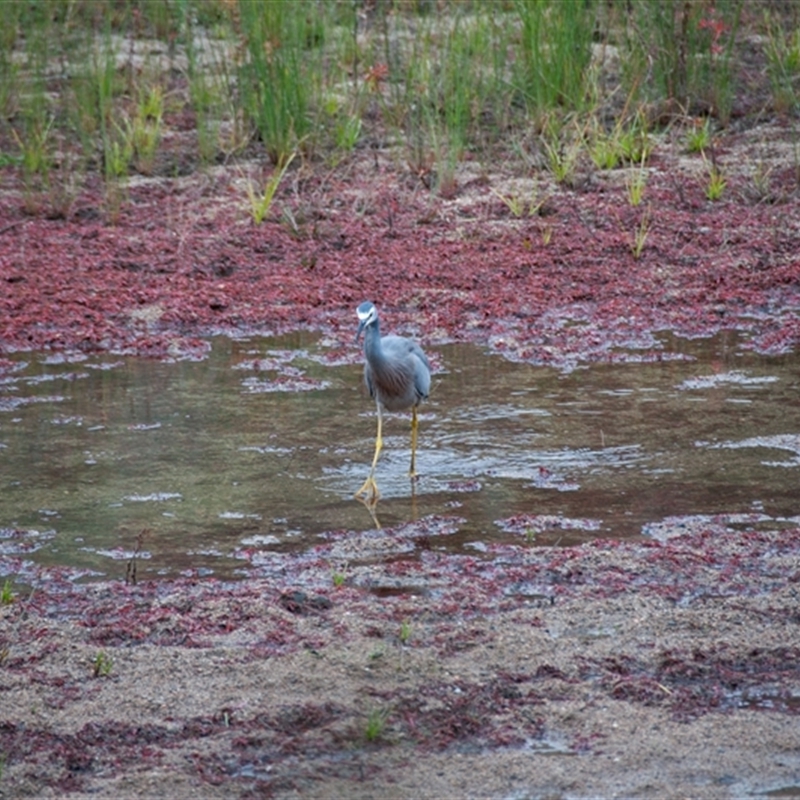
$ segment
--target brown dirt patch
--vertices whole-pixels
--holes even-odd
[[[0,688],[3,699],[0,750],[5,756],[2,792],[13,797],[415,797],[742,797],[798,785],[800,770],[800,669],[798,589],[800,578],[800,529],[778,532],[746,532],[723,541],[713,530],[646,545],[605,542],[565,549],[501,546],[482,558],[447,555],[423,547],[403,560],[352,567],[344,586],[333,587],[329,561],[334,545],[283,564],[280,577],[224,585],[216,581],[76,586],[61,582],[2,608]],[[96,674],[95,661],[101,651],[113,661],[108,675]]]

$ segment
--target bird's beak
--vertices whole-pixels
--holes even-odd
[[[355,338],[355,343],[358,343],[361,334],[364,328],[366,323],[362,319],[359,323]]]

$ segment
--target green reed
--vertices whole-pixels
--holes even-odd
[[[114,200],[132,169],[147,174],[168,170],[161,155],[172,112],[189,111],[195,124],[194,155],[204,164],[259,152],[280,167],[296,152],[306,166],[321,162],[337,170],[368,142],[387,143],[399,168],[408,169],[433,191],[447,195],[455,187],[459,165],[468,158],[486,168],[500,159],[519,173],[548,167],[557,180],[569,186],[578,164],[593,162],[599,170],[644,163],[652,146],[641,109],[656,110],[648,119],[703,118],[725,127],[734,104],[740,21],[759,26],[774,110],[793,114],[800,89],[800,32],[782,3],[765,0],[757,19],[741,0],[503,0],[441,0],[435,3],[385,0],[370,6],[331,0],[70,0],[33,0],[5,3],[0,48],[0,163],[18,170],[31,210],[57,185],[68,185],[65,169],[99,174]],[[136,43],[145,39],[156,42],[163,56],[149,65],[133,58]],[[617,85],[605,86],[607,56],[618,64]]]

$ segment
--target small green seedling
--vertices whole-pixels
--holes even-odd
[[[513,216],[518,218],[522,216],[524,212],[524,203],[522,199],[519,195],[505,195],[493,188],[491,188],[491,192],[505,204]]]
[[[0,591],[0,605],[10,605],[14,600],[15,595],[12,591],[11,579],[7,579],[3,585],[2,589]]]
[[[385,649],[381,647],[377,648],[370,653],[368,657],[370,661],[377,661],[385,656]]]
[[[412,632],[411,624],[407,621],[403,621],[401,625],[399,637],[402,645],[406,645],[410,639]]]
[[[526,215],[531,217],[540,214],[547,200],[547,197],[539,199],[535,197],[531,197],[527,203],[521,194],[517,193],[506,195],[491,187],[490,191],[507,206],[512,215],[516,218],[520,218]]]
[[[113,665],[113,660],[107,654],[100,650],[95,657],[93,664],[93,675],[95,678],[102,677],[108,677],[112,671]]]
[[[134,147],[130,132],[122,125],[116,125],[117,137],[108,139],[104,152],[104,158],[105,170],[107,179],[121,179],[127,177],[134,154]]]
[[[334,587],[338,588],[345,584],[346,577],[343,573],[339,572],[333,572],[332,576],[332,580]]]
[[[654,145],[652,140],[642,128],[638,127],[620,133],[618,144],[619,150],[623,159],[628,162],[644,164],[649,158],[653,150]]]
[[[771,185],[771,178],[772,170],[765,165],[763,161],[759,161],[755,167],[751,174],[750,194],[758,200],[764,200],[769,198],[772,192]]]
[[[702,152],[709,148],[711,141],[710,119],[706,119],[702,124],[696,123],[688,133],[686,140],[686,147],[689,153],[694,153]]]
[[[642,201],[647,181],[648,175],[644,167],[644,158],[640,166],[631,170],[626,177],[626,187],[629,204],[633,207],[637,207]]]
[[[10,130],[22,153],[21,159],[24,172],[27,178],[37,175],[47,180],[52,167],[52,159],[48,142],[54,119],[49,118],[45,124],[33,127],[21,137],[14,129]]]
[[[724,176],[719,168],[716,164],[707,162],[707,170],[708,180],[706,185],[705,192],[707,199],[711,201],[716,201],[720,199],[726,186],[727,182]]]
[[[528,545],[534,544],[536,539],[536,530],[532,528],[527,528],[525,531],[525,540]]]
[[[583,136],[577,136],[572,142],[566,142],[557,137],[543,138],[543,147],[550,171],[557,183],[570,185],[574,182],[576,170],[581,149],[583,145]]]
[[[592,160],[597,168],[603,170],[611,170],[618,166],[622,158],[622,153],[618,141],[611,136],[603,134],[598,134],[594,139],[590,147],[590,155]]]
[[[364,732],[364,739],[369,742],[374,742],[381,738],[385,729],[386,721],[388,716],[388,712],[382,709],[373,709],[368,716]]]
[[[248,180],[246,188],[248,198],[250,205],[250,212],[254,222],[258,225],[263,221],[269,211],[280,183],[293,160],[296,153],[292,153],[285,161],[281,167],[275,170],[270,178],[267,182],[263,193],[257,193],[252,182]]]
[[[335,129],[335,134],[336,144],[339,149],[349,152],[355,148],[361,133],[362,127],[362,121],[360,117],[356,116],[348,116],[337,122]]]

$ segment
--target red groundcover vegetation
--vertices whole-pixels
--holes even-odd
[[[259,226],[251,219],[235,169],[220,168],[178,179],[143,179],[132,182],[119,212],[110,222],[101,189],[88,182],[64,219],[28,213],[14,167],[0,171],[0,349],[114,350],[153,356],[201,355],[203,334],[228,331],[279,332],[302,327],[351,334],[354,306],[368,297],[393,314],[393,324],[432,341],[469,338],[535,363],[617,359],[619,348],[647,346],[650,331],[668,329],[684,335],[708,335],[726,327],[748,331],[751,345],[764,352],[783,353],[800,340],[800,214],[797,210],[797,169],[779,148],[789,146],[790,132],[777,123],[768,129],[724,136],[717,144],[716,160],[725,171],[727,183],[720,201],[705,198],[702,155],[688,155],[667,136],[658,142],[651,157],[643,205],[634,208],[627,199],[624,170],[583,170],[568,188],[542,175],[531,176],[528,190],[546,198],[537,215],[515,217],[502,198],[505,177],[466,163],[451,197],[437,197],[397,162],[370,153],[334,175],[308,164],[290,172],[267,219]],[[768,189],[753,190],[752,166],[772,156]],[[644,231],[644,245],[636,258],[635,239]]]

